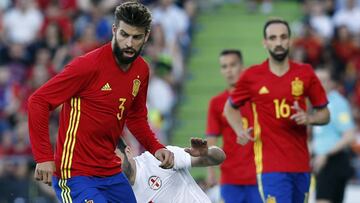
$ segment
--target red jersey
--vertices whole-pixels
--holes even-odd
[[[29,126],[32,149],[36,162],[43,162],[55,159],[56,171],[55,175],[64,179],[79,175],[90,176],[108,176],[121,172],[120,160],[114,152],[122,132],[124,123],[146,149],[152,153],[163,147],[156,139],[147,122],[147,115],[146,100],[149,75],[148,64],[139,56],[132,64],[128,71],[124,72],[120,69],[115,61],[110,43],[83,56],[76,58],[65,67],[63,71],[51,79],[34,93],[29,100]],[[49,112],[62,104],[55,156],[54,157],[49,139],[48,120]]]
[[[226,160],[220,165],[221,173],[221,184],[251,185],[256,184],[256,178],[254,157],[253,144],[254,143],[250,143],[244,146],[242,146],[236,142],[236,135],[224,116],[223,112],[224,106],[229,96],[229,91],[224,91],[210,100],[208,112],[207,123],[207,128],[206,132],[207,136],[222,136],[223,142],[223,149],[226,155]],[[249,124],[252,120],[251,108],[249,103],[248,103],[240,108],[241,114],[243,118],[243,124],[244,128],[251,127],[252,124]]]
[[[310,172],[309,159],[309,154],[307,146],[307,137],[306,126],[302,125],[297,125],[295,121],[291,120],[290,116],[297,112],[291,108],[296,100],[302,109],[306,109],[306,98],[309,99],[314,108],[318,108],[325,107],[328,103],[325,91],[324,90],[310,65],[296,63],[289,60],[289,70],[282,76],[277,76],[271,72],[268,63],[267,59],[263,64],[253,66],[244,72],[237,83],[236,88],[232,93],[230,97],[230,101],[235,107],[239,106],[248,101],[251,102],[254,119],[254,131],[255,141],[254,145],[255,161],[257,173],[268,172]]]

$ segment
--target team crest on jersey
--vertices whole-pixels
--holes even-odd
[[[292,95],[297,97],[302,95],[304,90],[304,88],[303,81],[299,80],[299,79],[297,76],[291,83],[292,91]]]
[[[154,190],[158,190],[162,185],[162,181],[161,181],[160,177],[156,176],[151,176],[148,180],[148,184],[150,188]]]
[[[137,96],[140,86],[141,82],[139,79],[134,79],[133,82],[132,94],[134,97]]]
[[[85,200],[85,203],[94,203],[94,201],[92,200]]]

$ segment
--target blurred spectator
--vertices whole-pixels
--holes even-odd
[[[59,7],[59,3],[54,1],[52,1],[45,9],[44,17],[44,21],[42,25],[41,32],[41,36],[43,36],[47,35],[47,30],[48,26],[55,26],[62,29],[58,29],[59,34],[62,42],[68,42],[70,41],[73,34],[73,29],[71,20],[69,16],[63,14],[62,10]]]
[[[359,80],[360,82],[360,35],[356,35],[353,39],[353,44],[355,48],[353,56],[352,56],[346,64],[343,82],[344,84],[344,89],[345,93],[352,102],[355,97],[356,97],[357,91],[356,89],[358,85],[360,85]]]
[[[33,65],[30,69],[27,76],[27,81],[29,82],[29,86],[33,91],[35,90],[56,74],[54,67],[51,60],[51,52],[45,47],[41,48],[36,51],[36,56],[35,61]]]
[[[248,10],[251,12],[256,12],[258,8],[259,4],[260,6],[260,11],[264,14],[268,14],[272,12],[273,8],[272,4],[272,0],[249,0],[248,3]]]
[[[18,91],[16,95],[19,105],[17,112],[25,115],[27,111],[27,101],[31,94],[38,88],[48,80],[56,74],[54,67],[51,62],[51,53],[48,49],[44,47],[45,48],[40,48],[36,51],[36,55],[34,65],[30,67],[26,74],[26,83],[20,86]]]
[[[359,34],[360,32],[360,9],[356,4],[355,0],[345,0],[346,2],[346,7],[335,12],[333,19],[335,26],[339,27],[340,26],[345,25],[349,30],[352,34]]]
[[[79,37],[76,41],[71,48],[70,53],[71,57],[74,57],[82,55],[94,49],[99,47],[101,44],[97,38],[96,40],[96,34],[95,25],[93,24],[88,24],[83,30],[83,31]]]
[[[150,79],[148,93],[148,99],[147,104],[149,109],[150,119],[161,135],[160,140],[164,143],[169,143],[169,137],[171,132],[173,121],[172,115],[175,104],[175,94],[171,86],[164,78],[169,72],[171,68],[171,64],[168,63],[167,65],[165,61],[159,61],[155,66],[150,72]]]
[[[106,11],[100,6],[101,1],[87,1],[86,6],[83,6],[83,15],[79,16],[76,21],[75,24],[75,37],[78,38],[84,35],[86,33],[84,33],[86,29],[89,25],[94,26],[94,34],[96,38],[96,41],[99,42],[103,43],[111,39],[112,34],[111,31],[111,22],[108,16],[104,15]]]
[[[165,48],[170,54],[174,60],[172,66],[173,66],[172,73],[177,84],[183,80],[184,72],[184,55],[186,55],[183,51],[187,50],[190,45],[190,37],[189,33],[190,23],[189,18],[186,14],[184,10],[181,9],[174,4],[174,0],[159,0],[159,5],[153,9],[153,25],[160,24],[164,32],[165,42]]]
[[[33,0],[17,0],[14,7],[5,12],[3,20],[3,24],[5,36],[5,41],[8,42],[24,44],[28,44],[37,38],[38,33],[40,30],[43,20],[41,12],[36,8]]]
[[[11,0],[1,0],[0,3],[0,10],[4,10],[10,6],[11,2]]]
[[[28,180],[29,171],[28,168],[28,160],[21,158],[14,158],[10,159],[10,157],[3,161],[3,173],[0,177],[0,191],[1,195],[0,198],[0,202],[26,202],[30,198],[29,193],[30,187],[30,183]]]
[[[58,24],[52,23],[45,28],[44,35],[41,40],[38,41],[34,43],[34,47],[33,47],[35,50],[32,52],[36,52],[36,49],[40,48],[42,47],[46,47],[50,53],[51,54],[52,62],[57,73],[58,72],[59,72],[66,63],[70,60],[69,57],[69,51],[67,46],[65,42],[66,42],[60,28]]]
[[[311,7],[310,5],[311,10],[309,18],[310,25],[312,26],[317,33],[319,35],[325,39],[326,40],[332,39],[331,38],[333,34],[333,24],[330,17],[326,15],[325,10],[325,6],[322,1],[317,0],[316,1],[312,1]]]
[[[346,70],[347,76],[345,81],[346,83],[350,83],[354,86],[348,87],[350,86],[346,86],[347,88],[347,95],[349,95],[352,102],[354,106],[354,109],[359,109],[360,111],[360,49],[358,49],[358,51],[352,59],[347,65]],[[360,122],[360,112],[357,113],[359,114],[355,114],[355,116]],[[357,39],[358,42],[360,42],[360,39]]]
[[[196,14],[198,11],[198,6],[196,2],[196,0],[185,0],[183,7],[189,19],[190,24],[189,25],[188,31],[187,31],[191,42],[192,40],[196,25]],[[186,48],[185,46],[183,49],[183,52],[185,60],[187,63],[187,59],[190,58],[191,50],[190,42],[189,43]]]
[[[189,19],[184,10],[181,9],[174,4],[174,0],[159,0],[159,4],[153,11],[153,24],[159,24],[164,28],[165,38],[166,44],[170,46],[178,41],[181,43],[186,43],[189,37],[187,32],[189,27]]]
[[[162,64],[165,62],[158,62],[158,64],[156,64],[155,70],[151,69],[150,74],[150,78],[148,96],[148,104],[150,108],[154,108],[158,110],[159,110],[162,115],[170,115],[172,111],[173,107],[175,103],[175,96],[173,91],[170,85],[167,81],[162,78],[169,70],[161,70],[162,69],[167,69],[167,68],[163,66],[170,66],[170,64]],[[164,73],[159,73],[161,72],[166,72]]]
[[[345,0],[331,0],[335,2],[334,3],[337,11],[338,10],[345,8],[347,4],[347,1]],[[354,0],[354,1],[357,7],[358,6],[359,8],[360,4],[360,0]]]
[[[47,9],[46,8],[51,4],[58,4],[59,9],[61,9],[63,14],[64,15],[72,17],[77,14],[76,13],[78,8],[78,2],[82,0],[37,0],[37,3],[39,7],[42,11]]]
[[[301,57],[304,59],[298,62],[304,62],[309,63],[314,67],[315,67],[320,63],[321,59],[321,55],[323,47],[323,43],[322,38],[318,36],[310,24],[305,23],[303,27],[303,31],[301,35],[294,39],[293,50],[292,52],[302,50],[304,55]]]
[[[10,73],[7,67],[0,67],[0,118],[1,118],[0,120],[3,121],[6,109],[8,106],[10,101],[9,94],[9,79]],[[2,129],[2,127],[0,127],[0,129]],[[2,130],[0,130],[1,133],[2,131]],[[2,126],[1,124],[0,126]]]
[[[160,24],[155,24],[153,25],[152,26],[152,31],[150,34],[150,36],[149,41],[144,50],[146,56],[147,55],[150,59],[152,61],[157,61],[160,55],[165,54],[169,53],[168,52],[166,45],[165,38],[165,34],[163,28]]]
[[[340,75],[343,75],[345,68],[346,64],[352,59],[357,52],[357,49],[353,36],[347,26],[342,26],[336,27],[333,40],[332,43],[332,48],[334,52],[336,61],[336,73]]]
[[[332,17],[334,15],[336,7],[335,2],[335,0],[322,0],[324,8],[324,10],[327,16]]]

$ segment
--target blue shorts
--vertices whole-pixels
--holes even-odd
[[[310,173],[282,173],[268,173],[258,174],[258,178],[259,190],[264,202],[289,203],[289,202],[294,203],[302,203],[307,202],[308,198],[310,182]]]
[[[136,200],[134,194],[130,185],[123,173],[119,173],[109,177],[100,177],[78,176],[73,177],[66,180],[59,179],[56,177],[52,178],[53,187],[60,202],[67,203],[73,202],[74,203],[80,202],[83,203],[105,203],[109,202],[124,203],[136,203]]]
[[[224,203],[262,203],[262,201],[258,190],[258,186],[256,185],[241,185],[223,184],[225,185],[221,185],[221,196],[224,201]]]

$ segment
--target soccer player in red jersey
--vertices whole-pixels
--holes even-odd
[[[207,120],[207,126],[206,133],[209,146],[216,144],[219,137],[222,136],[223,142],[223,148],[226,154],[226,160],[220,165],[221,173],[221,178],[220,182],[221,186],[221,196],[225,203],[260,203],[262,202],[257,188],[253,147],[253,143],[243,146],[239,145],[236,141],[237,137],[235,133],[224,117],[223,112],[224,106],[228,98],[230,93],[234,90],[236,82],[243,70],[243,61],[241,52],[237,50],[228,49],[230,50],[224,50],[220,53],[219,62],[220,60],[221,73],[226,80],[228,88],[219,94],[210,99]],[[243,126],[246,130],[250,126],[249,123],[252,119],[251,109],[249,103],[248,103],[240,108]],[[213,167],[209,167],[208,176],[209,182],[215,182],[215,171]]]
[[[113,37],[111,42],[97,49],[75,59],[66,66],[63,71],[50,80],[36,91],[29,99],[29,128],[33,154],[36,162],[35,177],[38,180],[53,186],[60,201],[65,202],[136,202],[135,197],[127,180],[121,172],[121,161],[115,153],[116,147],[125,124],[143,146],[161,162],[160,167],[170,169],[173,165],[173,153],[166,149],[155,137],[148,124],[147,119],[146,97],[149,77],[149,69],[147,64],[139,55],[149,36],[151,20],[151,14],[147,8],[140,3],[128,2],[117,7],[115,13],[115,21],[112,28]],[[49,140],[48,123],[49,112],[55,108],[62,104],[55,156]]]
[[[245,144],[250,140],[254,140],[255,163],[260,194],[264,202],[291,203],[302,203],[307,201],[310,180],[310,167],[309,154],[307,146],[307,125],[321,125],[329,122],[329,111],[327,107],[328,101],[324,90],[310,65],[297,63],[288,59],[288,55],[290,44],[290,29],[287,22],[279,19],[273,19],[266,22],[264,26],[264,45],[269,53],[269,58],[261,64],[250,67],[240,77],[224,108],[225,116],[237,135],[239,143]],[[254,137],[244,130],[241,121],[242,117],[238,112],[237,108],[250,101],[253,114]],[[306,102],[308,98],[315,111],[311,112],[306,112]]]

